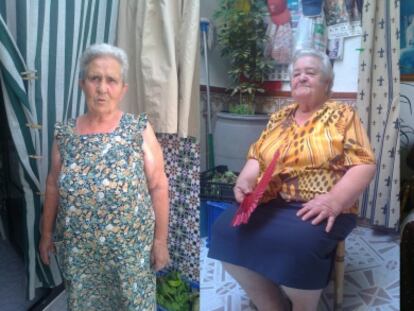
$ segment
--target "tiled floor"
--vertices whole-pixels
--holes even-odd
[[[383,233],[364,227],[357,227],[346,240],[346,262],[344,298],[344,311],[378,311],[399,310],[399,236],[395,234]],[[234,280],[223,270],[219,262],[206,257],[208,250],[205,246],[205,239],[203,239],[201,254],[201,285],[201,304],[200,311],[254,311],[247,296]],[[322,294],[318,311],[332,311],[333,299],[333,286],[332,281]],[[46,310],[51,311],[60,311],[65,310],[64,305],[65,295],[61,294]]]
[[[26,311],[42,297],[46,290],[42,289],[38,289],[36,292],[36,297],[30,302],[27,297],[25,270],[23,259],[9,241],[3,240],[0,237],[0,311]]]
[[[56,297],[43,311],[67,311],[66,294],[66,292],[64,291]]]
[[[343,311],[376,311],[399,310],[399,235],[379,232],[366,227],[357,227],[348,237],[346,242],[344,298]],[[200,311],[251,311],[255,310],[251,305],[243,290],[239,286],[222,268],[220,262],[206,257],[208,250],[205,246],[205,239],[203,239],[200,259],[201,277],[200,281],[201,291],[201,304]],[[327,311],[332,310],[333,302],[333,285],[331,281],[324,291],[321,298],[318,311]]]
[[[17,253],[10,243],[4,240],[0,240],[0,297],[1,305],[0,310],[9,311],[24,311],[29,307],[29,303],[26,299],[25,294],[26,293],[25,289],[26,281],[24,275],[24,266],[23,259],[19,257]]]

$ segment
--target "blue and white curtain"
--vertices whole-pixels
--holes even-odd
[[[371,224],[397,229],[399,225],[400,209],[399,195],[400,185],[400,160],[399,153],[400,143],[399,128],[400,124],[399,117],[399,69],[398,65],[399,55],[399,36],[400,14],[399,1],[389,0],[378,1],[372,0],[365,0],[363,5],[362,26],[362,37],[360,53],[358,95],[357,108],[363,122],[366,126],[377,160],[377,171],[374,179],[365,193],[360,203],[360,215],[369,220]]]
[[[76,0],[66,1],[44,0],[1,0],[0,5],[0,80],[8,122],[19,158],[21,179],[25,198],[24,229],[25,261],[28,278],[29,298],[33,298],[37,287],[55,286],[62,281],[55,260],[50,267],[42,265],[37,250],[40,234],[39,227],[45,184],[49,163],[49,150],[53,137],[53,126],[55,122],[75,117],[85,111],[85,102],[78,84],[78,60],[83,50],[92,43],[99,42],[113,43],[115,39],[119,0]]]

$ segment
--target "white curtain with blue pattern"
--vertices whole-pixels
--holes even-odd
[[[399,29],[400,21],[399,0],[385,0],[381,1],[365,0],[363,7],[361,47],[360,51],[357,109],[368,132],[377,160],[377,171],[374,179],[360,201],[360,215],[368,220],[371,224],[397,229],[399,225],[400,209],[399,195],[400,185],[400,160],[399,153],[400,143],[399,128],[400,124],[399,115],[399,86],[400,76],[398,64],[399,56]]]

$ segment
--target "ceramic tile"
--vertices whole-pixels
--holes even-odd
[[[157,134],[157,137],[163,149],[166,174],[169,180],[170,213],[169,244],[170,253],[172,261],[170,268],[178,270],[189,280],[198,284],[199,278],[199,251],[200,247],[199,216],[199,182],[200,160],[200,148],[198,143],[192,138],[180,138],[176,135],[166,134]]]

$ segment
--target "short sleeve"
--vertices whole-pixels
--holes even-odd
[[[135,117],[136,127],[135,134],[137,138],[138,144],[141,146],[143,143],[143,133],[147,127],[148,123],[149,123],[147,114],[145,113],[140,113]]]
[[[259,161],[260,156],[260,152],[259,151],[262,144],[266,138],[268,134],[274,127],[275,120],[277,119],[277,115],[273,113],[268,122],[266,127],[262,132],[258,140],[252,144],[251,145],[248,151],[247,155],[247,159],[255,159]]]
[[[366,131],[361,123],[360,118],[356,111],[350,107],[344,111],[345,112],[344,116],[347,121],[346,123],[344,135],[344,146],[345,166],[351,166],[363,164],[375,164],[375,157],[370,144]]]
[[[141,134],[146,128],[149,121],[148,122],[148,117],[146,113],[142,113],[138,115],[138,129]]]
[[[63,154],[63,148],[64,144],[63,140],[64,134],[64,124],[61,122],[56,122],[54,126],[54,139],[58,147],[60,154]]]
[[[263,140],[262,137],[265,131],[263,131],[260,137],[257,141],[250,145],[247,155],[247,159],[254,159],[259,160],[258,151],[258,149],[261,144]]]

